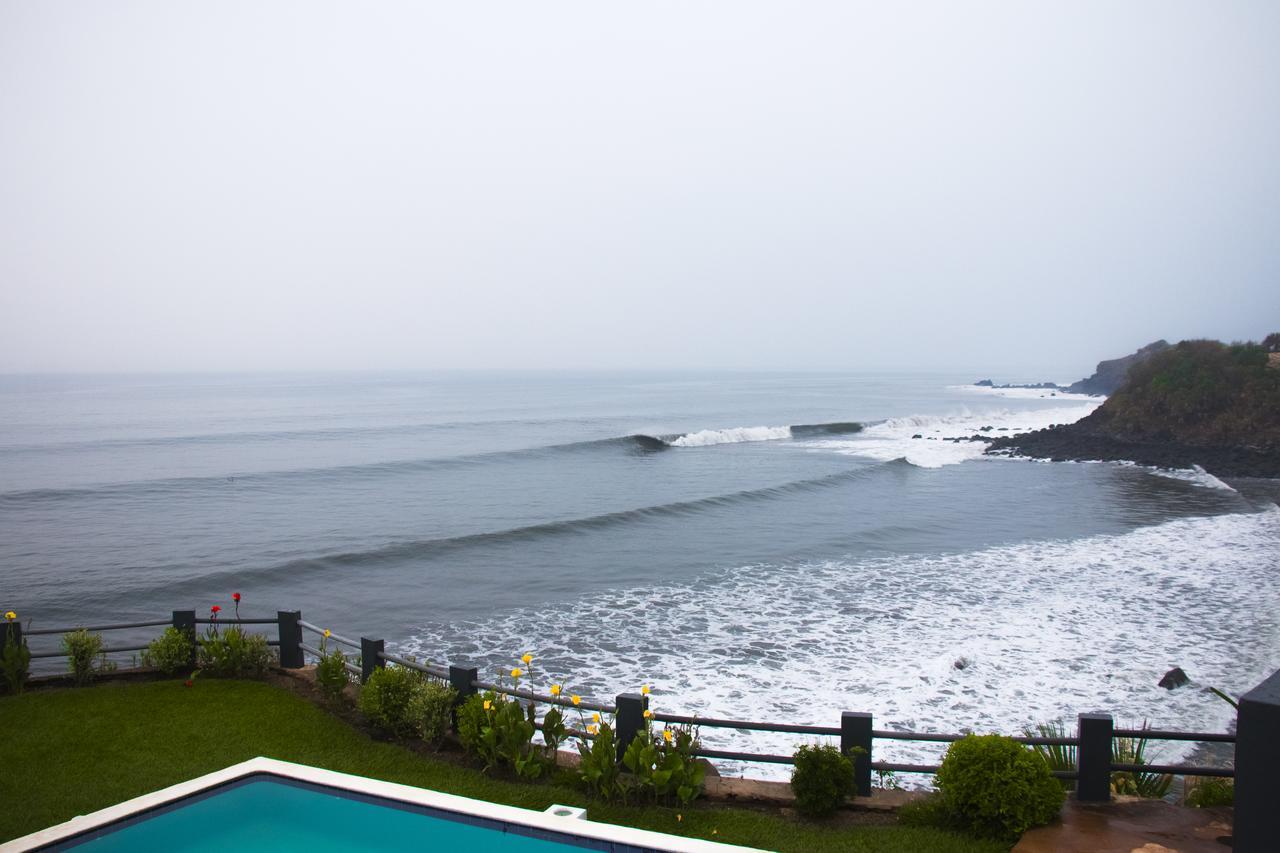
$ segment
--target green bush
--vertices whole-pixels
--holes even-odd
[[[419,737],[432,746],[438,745],[443,739],[451,723],[452,711],[458,692],[449,686],[433,680],[422,679],[411,695],[406,712],[408,720]]]
[[[171,676],[178,671],[191,667],[194,648],[194,640],[189,632],[170,626],[158,637],[152,641],[142,653],[142,661],[145,666],[153,667]]]
[[[272,654],[265,635],[244,632],[239,626],[229,626],[219,631],[212,628],[200,642],[199,653],[199,663],[200,671],[216,677],[243,677],[260,676],[266,671],[272,659]]]
[[[6,692],[14,694],[21,693],[29,673],[29,666],[31,657],[29,649],[24,641],[14,643],[13,638],[17,630],[9,628],[9,623],[0,623],[0,631],[11,632],[5,645],[3,654],[0,658],[0,673]]]
[[[87,686],[102,671],[110,669],[103,655],[103,643],[101,635],[96,633],[91,634],[82,628],[63,635],[61,648],[68,659],[68,667],[77,686]]]
[[[387,666],[375,669],[360,691],[358,705],[362,715],[395,736],[408,736],[414,733],[414,724],[409,715],[409,704],[421,680],[421,674],[405,667]]]
[[[791,788],[795,798],[797,811],[808,816],[819,817],[832,814],[855,790],[854,762],[834,746],[814,744],[800,746],[795,752],[793,758],[794,765],[791,777]]]
[[[1062,787],[1041,756],[1010,738],[998,735],[970,735],[952,743],[936,776],[945,812],[956,825],[978,836],[1002,840],[1014,840],[1029,828],[1049,822],[1058,814],[1065,797]]]
[[[347,662],[345,656],[340,649],[336,648],[331,652],[327,652],[321,655],[318,661],[316,669],[316,678],[317,684],[328,701],[335,703],[340,700],[350,680],[346,666]]]
[[[1234,784],[1231,779],[1210,777],[1201,779],[1193,785],[1189,786],[1185,798],[1186,806],[1196,808],[1234,805]]]
[[[685,807],[701,794],[706,768],[693,753],[698,747],[696,735],[690,727],[672,727],[663,729],[661,735],[656,735],[646,727],[630,743],[623,756],[623,764],[632,774],[631,784],[641,797],[660,802],[670,802],[673,798]]]

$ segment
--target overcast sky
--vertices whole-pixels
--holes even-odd
[[[1256,2],[630,3],[32,2],[0,1],[0,371],[514,367],[920,368],[1002,364],[1063,365],[1072,374],[1159,337],[1259,338],[1280,324],[1280,2]]]

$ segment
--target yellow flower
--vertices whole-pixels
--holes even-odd
[[[578,695],[572,695],[571,698],[572,704],[577,707],[581,701],[581,697]]]
[[[664,740],[668,743],[671,743],[673,740],[673,736],[670,730],[664,728],[663,733]]]
[[[652,711],[646,708],[643,714],[645,719],[650,719],[653,715]]]
[[[586,730],[588,734],[593,735],[597,734],[597,725],[589,724]]]
[[[651,691],[649,685],[643,685],[641,691],[642,695],[649,695]]]
[[[558,684],[553,684],[550,689],[551,696],[559,696],[562,691],[562,686]]]
[[[593,718],[594,722],[599,723],[601,718],[599,713],[593,713]]]
[[[677,822],[682,821],[683,817],[682,818],[682,814],[677,814]]]
[[[521,668],[513,668],[511,671],[511,676],[518,679],[523,675]]]
[[[10,610],[5,613],[5,618],[9,621],[13,621],[17,619],[17,615],[14,611]]]
[[[521,660],[527,665],[532,662],[533,656],[529,653],[527,653],[522,656]]]
[[[490,700],[484,700],[483,705],[483,710],[487,711],[491,710],[492,704]]]
[[[331,632],[328,628],[323,631],[323,636],[328,639],[331,635]]]

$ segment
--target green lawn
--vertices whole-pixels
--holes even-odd
[[[1008,848],[934,830],[891,826],[838,829],[753,811],[700,805],[682,811],[683,819],[677,822],[677,809],[612,806],[591,803],[574,788],[508,782],[373,739],[290,692],[259,682],[203,680],[188,689],[179,681],[103,685],[84,689],[49,689],[0,699],[0,842],[259,755],[539,810],[555,803],[588,805],[591,819],[784,851],[944,851],[994,853]]]

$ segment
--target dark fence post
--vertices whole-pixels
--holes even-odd
[[[375,670],[385,667],[385,662],[381,656],[385,649],[385,641],[381,639],[372,639],[361,637],[361,684],[366,683]]]
[[[456,703],[460,704],[477,691],[473,683],[478,679],[478,669],[449,665],[449,684],[457,693]]]
[[[1280,819],[1277,815],[1276,804],[1280,799],[1280,777],[1276,776],[1280,763],[1280,670],[1240,698],[1238,711],[1235,759],[1235,784],[1233,850],[1243,853],[1275,850],[1280,840]]]
[[[858,748],[862,751],[854,757],[854,773],[857,796],[871,796],[872,728],[872,716],[869,712],[842,712],[841,723],[841,738],[840,749],[841,753],[847,755],[851,749]]]
[[[278,611],[279,653],[281,667],[293,669],[303,667],[305,662],[301,645],[302,639],[301,616],[300,611]]]
[[[1108,802],[1111,796],[1111,778],[1112,744],[1114,723],[1111,715],[1098,713],[1079,714],[1078,721],[1078,776],[1076,788],[1076,799],[1083,802]]]
[[[196,615],[194,610],[174,610],[172,614],[172,626],[179,631],[184,633],[191,639],[190,657],[188,661],[188,666],[195,668],[197,661],[197,649]]]
[[[646,726],[645,711],[648,705],[648,697],[638,693],[627,693],[616,696],[616,715],[615,719],[617,742],[617,757],[620,762],[628,746]]]

